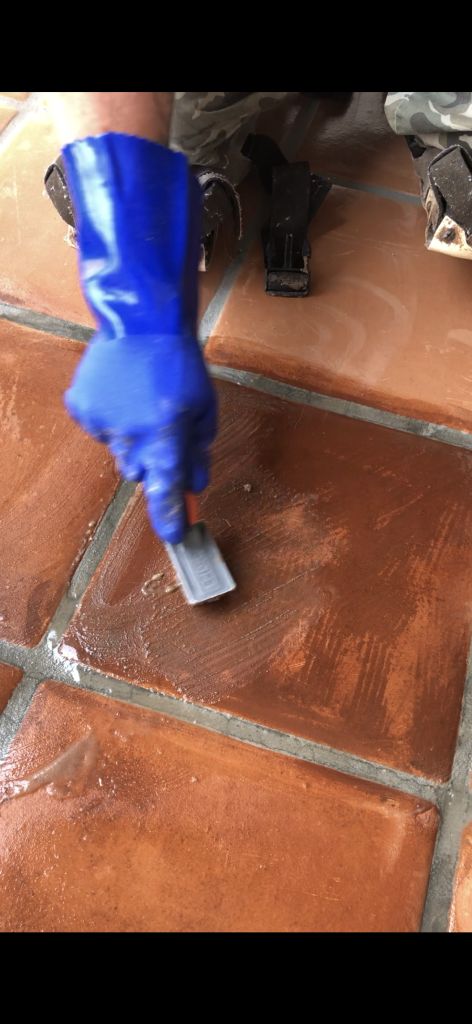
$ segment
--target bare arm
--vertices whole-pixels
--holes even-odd
[[[99,135],[109,132],[117,132],[142,137],[168,146],[173,100],[173,93],[133,92],[53,92],[47,94],[49,108],[55,125],[61,147],[78,139]]]

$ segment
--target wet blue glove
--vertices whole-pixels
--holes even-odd
[[[62,150],[75,215],[83,292],[97,320],[98,329],[80,363],[65,399],[68,411],[85,430],[108,445],[126,479],[142,480],[152,525],[163,540],[175,543],[182,539],[186,525],[184,491],[201,492],[209,481],[209,448],[216,434],[216,398],[197,340],[198,279],[201,214],[201,192],[185,157],[148,140],[116,133],[76,141]]]

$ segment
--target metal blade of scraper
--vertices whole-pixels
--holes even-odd
[[[193,495],[186,495],[187,518],[190,525],[182,542],[175,544],[166,543],[166,549],[188,603],[192,605],[218,599],[236,588],[236,584],[209,530],[202,521],[195,522],[197,514],[196,500]]]
[[[235,589],[236,584],[210,532],[203,522],[198,522],[189,528],[182,542],[174,545],[166,543],[167,551],[187,601],[191,605],[214,600]]]

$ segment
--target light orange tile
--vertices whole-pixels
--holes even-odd
[[[65,242],[67,227],[57,213],[45,192],[43,181],[48,165],[54,161],[60,150],[56,136],[45,114],[36,113],[31,115],[11,137],[8,145],[0,155],[0,299],[16,305],[24,306],[82,324],[93,326],[93,318],[81,294],[77,264],[77,251]]]
[[[450,918],[450,930],[455,932],[472,933],[472,823],[470,823],[463,833],[459,862],[457,867],[454,888],[454,896]]]
[[[42,684],[0,771],[2,842],[0,846],[0,927],[3,932],[133,932],[293,932],[416,931],[420,924],[437,823],[437,811],[428,803],[219,736],[148,711],[57,684]],[[23,796],[10,796],[23,782]]]
[[[342,188],[333,188],[312,224],[311,295],[298,299],[273,298],[265,294],[262,249],[255,244],[241,271],[206,349],[209,361],[247,369],[317,391],[469,430],[472,426],[472,268],[469,262],[430,253],[424,248],[424,213],[421,208]]]

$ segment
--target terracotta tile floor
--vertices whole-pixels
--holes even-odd
[[[420,207],[349,189],[333,187],[311,226],[313,291],[304,301],[286,301],[265,295],[263,268],[259,243],[253,245],[206,350],[210,361],[269,375],[296,385],[407,415],[472,430],[472,295],[470,262],[429,253],[423,246],[424,214]]]
[[[259,248],[249,246],[231,288],[219,289],[232,254],[222,238],[212,270],[200,279],[209,360],[234,368],[233,383],[220,384],[220,434],[214,452],[213,481],[200,506],[237,580],[237,590],[222,603],[191,610],[185,605],[162,547],[150,530],[139,490],[126,509],[126,491],[109,507],[118,481],[105,449],[89,440],[66,416],[61,398],[84,346],[63,336],[55,318],[91,325],[78,283],[75,251],[64,242],[65,229],[43,193],[43,172],[58,150],[40,96],[0,93],[0,299],[15,307],[0,323],[0,833],[0,929],[4,931],[471,931],[472,716],[468,656],[472,619],[470,395],[471,266],[429,254],[423,248],[424,221],[405,144],[387,130],[380,94],[355,94],[347,110],[293,96],[280,113],[265,115],[262,130],[285,134],[292,150],[338,181],[313,223],[312,294],[292,303],[265,297]],[[361,420],[329,412],[274,396],[278,380],[371,406]],[[388,428],[384,409],[465,430],[460,448],[446,429],[443,444]],[[252,175],[242,187],[247,229],[256,231],[261,194]],[[238,367],[265,376],[265,393],[241,386]],[[79,560],[81,583],[67,589]],[[142,585],[162,573],[145,595]]]
[[[239,583],[236,592],[223,603],[192,609],[179,592],[165,593],[173,575],[164,550],[152,533],[140,495],[128,511],[64,639],[69,654],[99,669],[143,685],[184,695],[189,701],[201,702],[407,770],[442,779],[449,774],[455,744],[471,630],[472,584],[472,453],[299,406],[227,384],[219,387],[221,428],[214,455],[214,480],[200,508]],[[148,579],[162,571],[161,585],[145,597],[141,590]]]
[[[4,710],[18,682],[20,681],[22,675],[22,671],[12,666],[6,665],[0,663],[0,713]]]
[[[2,840],[0,852],[0,927],[2,931],[100,930],[139,931],[412,931],[419,926],[438,816],[432,805],[289,758],[256,749],[158,715],[60,685],[48,684],[41,686],[0,774]]]

